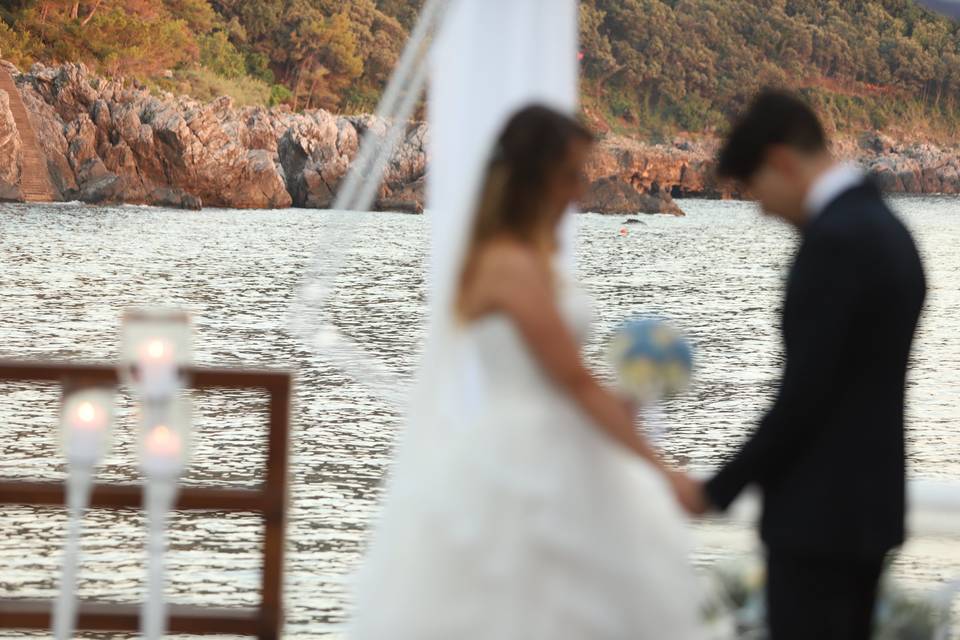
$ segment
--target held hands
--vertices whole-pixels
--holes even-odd
[[[704,491],[702,483],[692,478],[684,472],[678,471],[667,471],[667,477],[676,498],[684,510],[691,516],[703,516],[709,509],[709,504]]]
[[[663,467],[661,462],[661,468],[671,486],[676,499],[683,509],[691,516],[701,516],[709,512],[710,506],[704,491],[702,483],[694,479],[685,472],[672,470]],[[636,422],[640,407],[634,399],[628,398],[621,398],[622,405],[627,414]]]

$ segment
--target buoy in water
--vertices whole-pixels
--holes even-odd
[[[625,237],[629,235],[629,231],[626,227],[622,227],[620,230],[619,234],[621,237]]]

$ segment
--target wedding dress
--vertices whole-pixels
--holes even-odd
[[[410,425],[413,430],[435,435],[401,448],[395,481],[389,486],[384,510],[360,578],[355,613],[347,636],[354,640],[682,640],[700,638],[697,621],[698,588],[688,561],[688,534],[666,481],[646,463],[601,433],[571,400],[549,380],[508,317],[490,314],[460,329],[456,341],[457,357],[477,357],[484,402],[451,425]],[[588,337],[592,304],[577,288],[566,286],[560,294],[562,312],[582,342]]]

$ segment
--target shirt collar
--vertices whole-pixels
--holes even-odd
[[[813,184],[805,197],[804,206],[811,220],[818,217],[828,206],[842,194],[863,182],[864,178],[863,172],[854,165],[847,163],[837,163],[818,178]]]

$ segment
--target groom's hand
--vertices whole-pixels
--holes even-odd
[[[709,505],[703,487],[702,483],[692,478],[687,473],[675,471],[670,473],[669,477],[676,499],[687,513],[693,516],[700,516],[705,514],[709,509]]]

